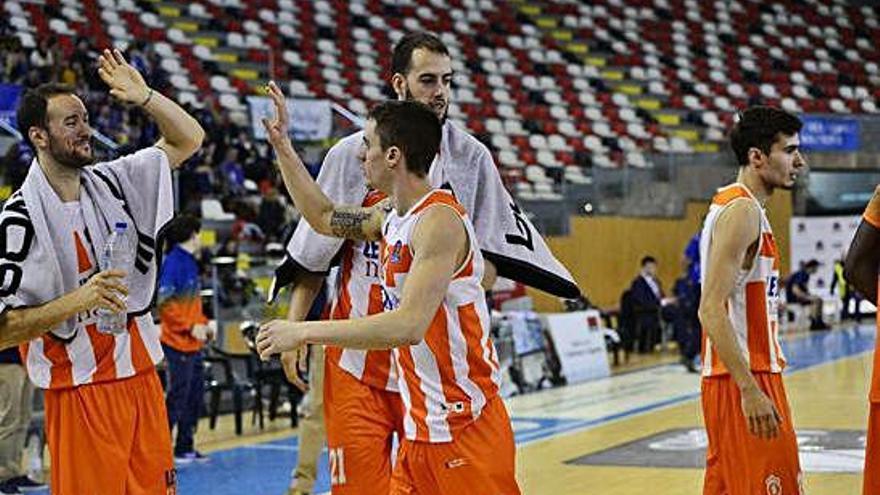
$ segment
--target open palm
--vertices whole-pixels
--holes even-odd
[[[120,51],[116,49],[112,50],[105,49],[100,57],[98,73],[101,78],[110,88],[110,94],[121,101],[140,104],[145,101],[149,93],[149,89],[142,75],[131,65],[125,59]]]

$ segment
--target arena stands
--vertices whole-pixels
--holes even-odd
[[[248,125],[245,95],[262,93],[261,87],[269,77],[285,82],[292,96],[328,98],[362,115],[370,104],[385,97],[386,68],[391,44],[404,30],[425,29],[439,33],[452,50],[456,73],[454,101],[449,113],[489,144],[512,190],[524,199],[559,199],[559,185],[589,183],[589,167],[652,167],[648,152],[715,152],[737,108],[763,101],[797,112],[876,113],[880,89],[877,49],[870,40],[880,39],[877,10],[835,2],[815,0],[786,7],[749,1],[643,0],[608,0],[596,2],[513,0],[505,4],[483,0],[344,1],[268,0],[219,0],[195,2],[109,0],[22,2],[12,0],[2,4],[9,25],[26,50],[38,50],[39,40],[56,38],[63,58],[82,65],[88,58],[73,58],[79,37],[91,38],[96,46],[117,45],[143,52],[145,61],[181,102],[218,111],[234,126]]]

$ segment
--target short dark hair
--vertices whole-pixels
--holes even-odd
[[[641,266],[643,267],[649,263],[653,263],[656,264],[656,259],[652,256],[648,255],[648,256],[643,257],[641,261]]]
[[[442,135],[442,130],[440,122],[436,115],[427,105],[414,101],[387,101],[377,105],[370,110],[368,119],[376,121],[376,131],[381,149],[386,150],[393,145],[400,148],[406,160],[407,170],[421,177],[426,176],[435,157],[438,152]]]
[[[417,49],[425,49],[438,54],[449,56],[449,52],[445,44],[436,35],[423,31],[416,31],[404,35],[395,45],[393,50],[391,72],[394,74],[399,73],[405,75],[409,72],[411,65],[413,52]]]
[[[796,116],[786,111],[774,107],[764,106],[755,106],[749,108],[740,114],[739,120],[730,131],[730,143],[739,165],[744,166],[748,164],[748,151],[752,148],[757,148],[769,155],[773,143],[777,140],[780,134],[793,135],[799,132],[803,125],[802,121]]]
[[[164,237],[166,241],[166,245],[170,247],[187,241],[197,232],[201,231],[201,223],[199,219],[189,214],[181,214],[173,219],[164,230]]]
[[[17,111],[17,121],[18,129],[22,134],[26,142],[32,149],[36,150],[29,136],[29,129],[32,127],[46,128],[47,124],[47,114],[48,100],[54,96],[70,94],[76,96],[76,91],[74,87],[69,85],[54,83],[46,83],[35,88],[27,89],[21,98]]]

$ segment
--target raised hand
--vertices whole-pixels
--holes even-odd
[[[274,81],[270,81],[267,86],[268,93],[273,103],[275,111],[275,116],[271,120],[267,118],[261,119],[266,130],[269,142],[276,148],[280,145],[289,144],[290,140],[288,135],[289,117],[285,98],[282,92]]]
[[[260,330],[256,338],[256,343],[257,351],[261,358],[265,361],[269,360],[273,355],[288,351],[298,350],[305,343],[298,324],[283,320],[272,320],[261,325]]]
[[[101,78],[110,88],[110,94],[121,101],[141,105],[147,101],[151,91],[141,74],[131,65],[125,59],[120,51],[116,49],[110,50],[106,48],[100,56],[98,73]]]
[[[122,280],[126,274],[123,270],[106,270],[94,275],[82,286],[76,290],[77,298],[80,308],[84,311],[100,308],[116,313],[126,312],[127,306],[121,297],[128,296],[128,290]]]

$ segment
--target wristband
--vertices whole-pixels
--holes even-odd
[[[143,107],[147,107],[146,106],[150,101],[153,95],[154,91],[151,87],[148,94],[148,95],[141,105],[139,106]]]

